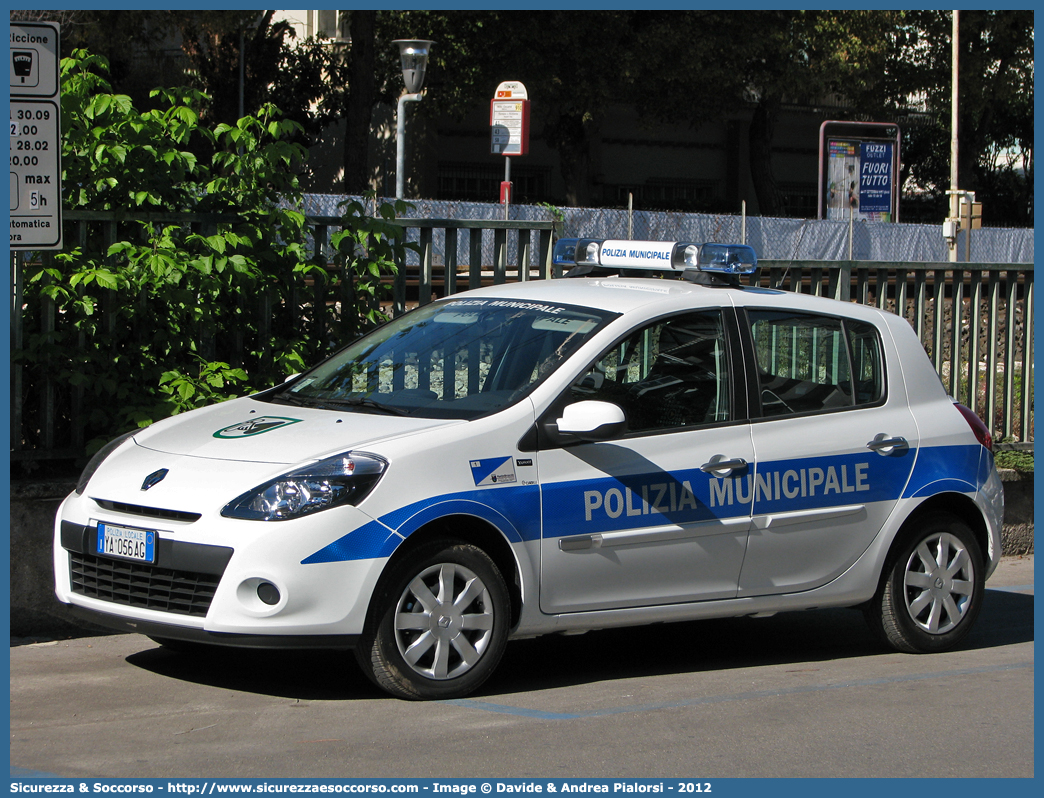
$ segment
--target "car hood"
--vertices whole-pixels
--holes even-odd
[[[217,460],[280,464],[293,464],[311,461],[347,450],[369,447],[386,440],[414,434],[429,429],[460,424],[465,421],[405,417],[366,411],[341,412],[267,403],[248,397],[230,401],[167,419],[135,434],[134,439],[139,446],[158,452]]]

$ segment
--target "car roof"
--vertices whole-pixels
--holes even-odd
[[[470,291],[447,299],[462,298],[498,297],[567,304],[620,313],[625,313],[652,303],[701,307],[720,306],[723,302],[719,289],[709,289],[683,281],[673,280],[606,277],[602,278],[577,278],[538,280],[490,286]],[[724,304],[730,304],[730,300],[724,300]]]
[[[484,287],[446,298],[442,301],[464,298],[495,297],[565,304],[625,314],[652,305],[660,306],[666,312],[688,308],[704,308],[734,305],[744,307],[779,308],[878,320],[891,314],[869,306],[787,291],[749,287],[742,288],[712,287],[674,279],[603,277],[535,280]]]

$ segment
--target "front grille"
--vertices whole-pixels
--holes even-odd
[[[145,517],[188,522],[194,522],[202,518],[200,513],[164,509],[99,499],[93,499],[103,509],[129,514],[137,515]]]
[[[158,567],[146,564],[98,557],[70,551],[72,590],[82,595],[119,604],[185,615],[201,617],[206,615],[221,577],[217,575]]]

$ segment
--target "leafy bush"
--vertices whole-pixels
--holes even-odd
[[[58,435],[71,440],[78,426],[91,451],[122,431],[177,413],[269,386],[323,356],[330,347],[383,320],[376,301],[382,282],[405,257],[404,229],[390,221],[407,206],[386,203],[372,219],[358,201],[344,208],[343,231],[332,235],[332,259],[315,249],[303,210],[296,173],[308,152],[288,140],[299,127],[268,105],[256,115],[209,129],[198,124],[207,96],[190,89],[155,89],[156,110],[139,112],[127,96],[111,94],[104,60],[81,50],[62,60],[63,189],[66,209],[116,212],[121,220],[117,229],[100,221],[66,231],[66,250],[26,263],[23,323],[27,334],[14,360],[25,367],[23,447],[39,446],[40,387],[48,378],[56,394]],[[342,282],[337,309],[308,301],[317,288]],[[208,214],[202,222],[185,219],[185,213]],[[340,325],[326,317],[339,313]]]
[[[1021,472],[1032,473],[1034,470],[1034,453],[1029,451],[1006,449],[997,449],[995,456],[996,466],[1000,468],[1013,469]],[[1014,438],[1006,438],[998,443],[1010,443],[1014,442]]]
[[[1029,452],[1009,450],[1003,450],[996,453],[996,463],[998,468],[1002,468],[1013,469],[1022,472],[1034,472],[1034,458],[1033,454]]]

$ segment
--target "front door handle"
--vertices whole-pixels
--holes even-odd
[[[738,458],[726,459],[724,455],[718,454],[712,457],[710,461],[700,466],[701,470],[714,476],[721,477],[726,477],[732,474],[732,472],[743,469],[747,466],[747,462],[742,458]]]
[[[871,441],[866,444],[867,448],[881,455],[886,456],[896,452],[905,451],[909,449],[908,441],[902,436],[889,437],[884,433],[878,433]]]

